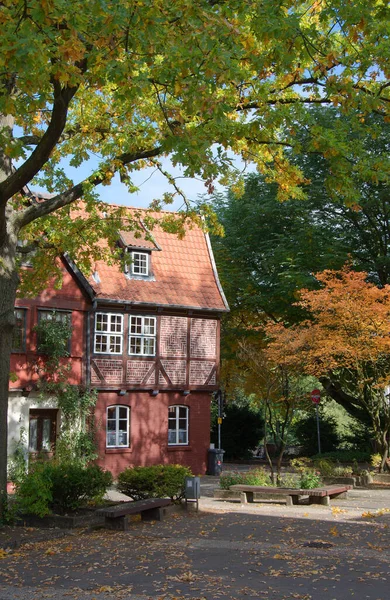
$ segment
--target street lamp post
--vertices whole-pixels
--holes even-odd
[[[315,404],[316,408],[316,413],[317,431],[318,449],[318,453],[321,454],[320,428],[319,417],[318,407],[320,400],[321,395],[320,390],[316,389],[311,392],[311,399],[314,404]]]

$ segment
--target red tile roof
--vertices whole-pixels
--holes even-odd
[[[150,304],[160,306],[181,307],[221,311],[229,310],[219,282],[208,237],[197,225],[187,228],[184,239],[179,239],[176,234],[167,233],[157,226],[153,228],[152,237],[156,244],[147,240],[137,240],[132,232],[121,232],[121,238],[127,245],[153,249],[151,256],[152,279],[129,279],[118,264],[110,265],[100,261],[95,266],[100,282],[98,284],[92,276],[88,280],[98,299],[114,300],[132,303]]]
[[[145,239],[145,235],[140,237],[138,233],[138,238],[134,231],[120,231],[120,237],[122,241],[125,246],[132,247],[140,249],[151,249],[155,250],[156,246],[155,242],[150,239]]]

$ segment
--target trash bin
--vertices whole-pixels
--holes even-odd
[[[225,451],[221,449],[210,448],[208,451],[208,464],[207,475],[220,475],[222,471],[223,459],[223,455]]]
[[[196,507],[198,510],[198,503],[200,496],[200,477],[195,476],[193,477],[185,477],[185,499],[186,507],[188,507],[188,502],[196,502]]]

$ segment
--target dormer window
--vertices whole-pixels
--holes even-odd
[[[130,254],[131,258],[130,269],[131,274],[137,276],[149,276],[149,257],[148,253],[132,251]]]
[[[127,278],[137,280],[154,281],[152,258],[153,252],[162,250],[141,221],[138,226],[134,230],[126,231],[121,231],[118,244],[123,250],[124,271]]]

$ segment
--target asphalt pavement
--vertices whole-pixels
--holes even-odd
[[[334,500],[330,507],[302,505],[288,508],[283,504],[265,502],[243,505],[238,502],[226,502],[213,498],[213,491],[218,484],[218,478],[206,477],[202,479],[199,512],[193,504],[186,510],[171,511],[163,521],[149,523],[134,519],[128,532],[116,532],[101,530],[90,532],[80,530],[44,540],[35,539],[35,531],[25,532],[24,543],[19,548],[0,550],[0,600],[40,600],[45,598],[87,600],[210,600],[243,598],[283,600],[300,598],[306,600],[388,600],[390,593],[390,490],[351,490],[348,498]]]

